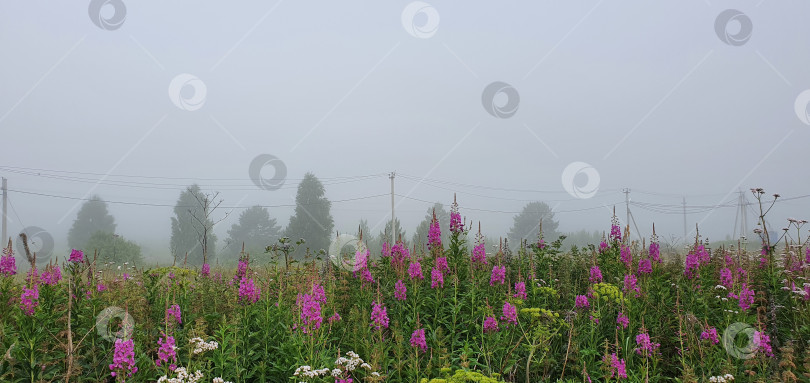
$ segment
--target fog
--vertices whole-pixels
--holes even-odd
[[[507,234],[514,216],[530,201],[543,201],[552,206],[561,232],[609,230],[613,208],[626,225],[625,187],[630,189],[631,210],[641,235],[649,238],[653,222],[660,236],[677,240],[693,236],[695,224],[712,241],[734,235],[740,189],[750,203],[752,186],[783,196],[767,217],[778,231],[789,217],[810,218],[805,151],[810,138],[806,91],[810,86],[810,3],[796,1],[560,2],[312,2],[141,2],[112,0],[93,15],[97,2],[0,2],[0,124],[4,144],[0,153],[0,176],[8,178],[8,230],[11,237],[27,226],[40,226],[53,236],[57,249],[66,250],[67,233],[83,200],[95,194],[107,201],[119,233],[142,245],[146,254],[169,254],[170,216],[181,191],[194,182],[224,200],[212,217],[221,221],[214,229],[221,241],[244,207],[265,205],[283,228],[293,213],[297,183],[310,171],[323,182],[338,232],[353,232],[363,217],[376,235],[391,217],[391,172],[395,172],[395,212],[410,236],[434,201],[449,207],[456,192],[461,213],[494,239]],[[261,167],[262,178],[279,180],[273,187],[260,187],[249,174],[250,162],[263,153],[276,157],[287,173],[281,178],[273,166]],[[755,206],[749,205],[747,236],[754,238]],[[721,13],[730,8],[737,9],[724,24]]]

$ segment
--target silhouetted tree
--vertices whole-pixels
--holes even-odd
[[[554,214],[546,203],[542,202],[531,202],[524,206],[522,212],[514,217],[514,223],[508,234],[510,246],[514,248],[520,245],[521,241],[526,238],[530,243],[537,240],[541,219],[544,237],[547,243],[557,238],[558,234],[557,230],[559,223],[554,220]]]
[[[331,203],[325,196],[325,189],[322,183],[311,173],[307,173],[299,185],[297,192],[295,213],[291,217],[284,234],[294,241],[303,238],[306,242],[297,248],[293,254],[295,258],[301,259],[307,247],[313,254],[321,249],[328,250],[333,233],[334,221],[330,213]]]
[[[277,225],[277,220],[270,217],[268,210],[260,206],[253,206],[240,213],[238,224],[233,224],[231,228],[228,232],[228,244],[225,253],[229,255],[235,259],[241,251],[243,242],[245,247],[245,251],[253,256],[258,256],[264,253],[266,247],[276,243],[282,234],[281,227]]]
[[[83,203],[68,233],[68,244],[71,248],[80,249],[84,249],[88,241],[92,235],[99,231],[110,233],[114,233],[116,228],[115,220],[113,216],[109,214],[106,202],[102,200],[99,196],[92,196],[89,200]]]
[[[119,235],[103,231],[99,231],[91,236],[86,245],[85,249],[89,252],[98,251],[98,261],[103,262],[114,262],[120,266],[125,262],[129,262],[129,266],[142,263],[142,256],[140,246],[126,239]]]
[[[174,210],[175,216],[171,218],[172,227],[171,248],[176,260],[182,262],[188,251],[188,262],[192,264],[202,264],[204,259],[209,262],[215,257],[215,244],[217,239],[213,232],[214,221],[209,217],[219,204],[212,201],[217,196],[203,193],[197,184],[188,187],[181,193]]]

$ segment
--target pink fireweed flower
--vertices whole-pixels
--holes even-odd
[[[23,291],[20,297],[20,307],[25,315],[30,316],[34,314],[35,309],[39,304],[39,293],[38,286],[34,284],[31,289],[23,288]]]
[[[410,263],[408,269],[408,273],[411,281],[412,280],[416,279],[423,280],[424,276],[422,272],[421,264],[418,260],[414,260],[416,261]]]
[[[710,342],[715,345],[719,343],[719,336],[715,327],[709,327],[709,328],[701,332],[701,338],[702,340],[706,340]]]
[[[624,277],[624,289],[625,295],[631,291],[635,292],[636,298],[640,293],[640,289],[637,285],[637,277],[633,274],[629,274]]]
[[[331,324],[333,323],[341,320],[341,315],[340,317],[339,313],[335,312],[333,315],[328,318],[328,323]]]
[[[125,341],[121,339],[116,339],[113,359],[113,363],[109,365],[111,372],[111,376],[115,377],[119,374],[124,373],[128,376],[131,376],[139,370],[135,365],[134,352],[134,342],[131,338]]]
[[[804,293],[803,299],[806,301],[810,301],[810,284],[806,284],[804,285],[804,289],[805,295]]]
[[[645,333],[641,333],[636,336],[636,340],[638,347],[635,351],[639,355],[647,356],[652,354],[660,347],[660,343],[653,343],[650,338],[649,334]]]
[[[381,255],[383,257],[390,257],[392,256],[391,252],[391,248],[389,244],[387,242],[383,242],[382,246]]]
[[[631,251],[629,247],[625,245],[621,245],[620,255],[620,259],[621,261],[625,266],[628,270],[632,269],[632,261],[633,259]]]
[[[369,250],[367,248],[362,250],[358,250],[355,254],[355,259],[353,267],[353,271],[356,275],[357,272],[362,270],[368,268],[368,260],[370,256]]]
[[[589,282],[594,283],[601,283],[603,280],[603,278],[600,267],[596,265],[591,267],[590,271]]]
[[[760,351],[768,357],[772,357],[774,356],[771,344],[770,343],[770,337],[766,334],[755,330],[754,337],[754,344],[758,347],[758,351]]]
[[[7,276],[12,276],[16,274],[16,262],[13,253],[7,247],[2,250],[3,255],[0,258],[0,275]]]
[[[254,283],[253,278],[242,277],[240,281],[238,294],[238,298],[241,303],[246,304],[256,303],[259,299],[261,291]]]
[[[589,301],[587,296],[585,295],[577,295],[575,298],[575,307],[580,308],[586,308],[590,307]]]
[[[513,294],[513,298],[518,298],[523,300],[527,300],[527,295],[525,282],[517,282],[514,284],[515,294]]]
[[[46,267],[45,273],[44,271],[40,278],[41,283],[53,286],[55,285],[62,279],[61,270],[58,265],[50,265]]]
[[[731,288],[733,285],[733,275],[731,270],[727,267],[724,268],[720,270],[720,284],[727,288]]]
[[[687,278],[691,279],[697,276],[697,271],[700,266],[700,262],[698,256],[695,252],[690,251],[687,255],[685,261],[685,269],[684,274]]]
[[[441,271],[443,273],[447,272],[450,270],[448,265],[447,258],[443,256],[439,257],[438,256],[435,263],[435,267]]]
[[[517,311],[515,306],[508,302],[505,302],[502,308],[502,313],[501,320],[507,322],[507,328],[510,323],[516,326],[517,322]]]
[[[317,283],[313,283],[311,290],[311,293],[314,299],[319,302],[325,305],[327,301],[326,297],[325,288],[321,285]]]
[[[405,301],[406,299],[407,288],[402,280],[398,280],[395,284],[395,297],[396,299],[401,301]]]
[[[600,243],[599,248],[599,253],[604,253],[609,247],[609,246],[603,239]]]
[[[538,241],[537,246],[539,249],[543,249],[547,246],[546,245],[543,238],[541,238]]]
[[[623,359],[619,359],[615,353],[614,353],[609,356],[611,357],[606,356],[603,358],[603,362],[609,365],[610,371],[611,373],[610,378],[613,378],[615,376],[620,379],[627,379],[628,377],[626,373],[626,361]]]
[[[490,286],[494,286],[496,282],[501,284],[502,286],[505,282],[505,266],[501,266],[495,265],[493,268],[491,273]]]
[[[738,299],[738,306],[744,311],[748,310],[754,302],[754,298],[755,294],[753,290],[748,289],[747,283],[742,283],[741,290],[739,295],[733,294],[731,291],[727,296],[731,298]]]
[[[370,283],[374,282],[374,281],[373,277],[368,268],[364,268],[361,272],[361,278],[364,284],[366,283]]]
[[[805,263],[810,264],[810,248],[809,246],[806,250],[805,257]]]
[[[408,249],[403,243],[399,242],[392,247],[391,252],[391,260],[390,262],[392,267],[402,267],[405,263],[406,260],[410,260],[410,254]]]
[[[206,277],[210,276],[210,265],[206,263],[202,265],[201,274],[202,276],[206,276]]]
[[[371,317],[371,326],[376,330],[380,330],[384,328],[388,328],[389,320],[386,307],[382,304],[376,302],[373,302]]]
[[[650,259],[640,259],[638,265],[638,271],[643,274],[648,274],[652,273],[652,263]]]
[[[98,292],[102,292],[107,290],[107,288],[103,283],[99,283],[96,288]]]
[[[496,331],[498,331],[498,323],[495,317],[491,316],[489,316],[485,318],[483,325],[483,331],[486,333]]]
[[[443,274],[438,269],[434,267],[431,272],[432,282],[430,287],[435,289],[435,288],[439,286],[443,288],[444,282],[443,278]]]
[[[169,364],[169,370],[173,371],[176,369],[177,357],[176,349],[177,349],[174,337],[164,334],[163,337],[159,338],[158,343],[158,358],[155,362],[156,366],[160,367],[164,364]]]
[[[625,330],[629,325],[629,319],[624,313],[620,312],[617,317],[617,323],[620,324]]]
[[[618,218],[614,216],[612,220],[611,230],[609,236],[610,240],[616,242],[620,242],[622,236],[621,229],[618,223]]]
[[[177,324],[181,324],[182,322],[181,310],[179,306],[180,305],[174,304],[173,305],[169,307],[166,311],[166,322],[169,323],[170,318],[173,318],[174,320]]]
[[[72,249],[70,254],[69,257],[69,262],[78,263],[83,262],[83,254],[82,250]]]
[[[427,352],[427,347],[425,335],[425,329],[416,329],[412,334],[410,341],[411,346],[416,348],[417,346],[423,352]]]
[[[321,312],[321,306],[319,301],[311,294],[299,294],[297,300],[297,304],[300,308],[301,312],[299,317],[302,323],[300,326],[304,334],[310,334],[321,327],[323,319]]]
[[[649,254],[651,259],[657,263],[661,263],[662,262],[660,256],[660,245],[656,242],[651,242],[649,248]]]
[[[482,241],[473,248],[471,260],[473,264],[479,264],[486,265],[487,263],[485,247],[485,243]]]
[[[441,236],[441,230],[439,222],[436,218],[434,213],[433,220],[430,225],[429,229],[428,238],[428,249],[432,251],[436,251],[441,252],[443,248]]]

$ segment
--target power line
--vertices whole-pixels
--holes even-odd
[[[472,207],[459,205],[460,209],[476,211],[491,212],[496,213],[515,214],[519,214],[523,211],[507,211],[487,209],[476,208]],[[578,209],[561,210],[552,212],[556,214],[561,213],[577,212],[601,209],[609,204],[602,205],[593,207]],[[407,196],[398,194],[396,196],[407,199],[413,200],[430,204],[434,204],[435,202],[425,200]]]
[[[86,201],[92,201],[92,198],[84,198],[64,196],[42,193],[23,191],[22,190],[8,189],[17,193],[64,199]],[[175,207],[179,205],[133,202],[129,201],[114,201],[104,200],[104,202],[112,204],[117,204],[154,207]],[[298,204],[282,204],[278,205],[261,205],[239,206],[220,206],[224,209],[241,209],[250,208],[256,206],[267,208],[288,207],[294,207]],[[367,199],[390,195],[387,193],[375,195],[337,200],[331,200],[330,202],[335,203],[346,202]],[[196,207],[196,205],[184,206],[186,205],[180,205],[178,206],[188,208]],[[319,204],[317,203],[312,203],[310,204],[300,204],[305,206]]]

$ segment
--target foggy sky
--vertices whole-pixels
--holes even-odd
[[[197,2],[191,1],[151,2],[124,0],[126,14],[121,28],[106,30],[92,23],[86,2],[0,2],[0,125],[5,143],[0,151],[0,175],[8,179],[13,212],[8,215],[10,236],[27,226],[41,226],[55,237],[58,249],[66,247],[66,234],[83,199],[96,194],[108,201],[168,206],[109,204],[120,234],[141,243],[168,242],[172,207],[185,186],[197,181],[206,191],[219,191],[224,202],[214,218],[231,215],[216,227],[221,245],[242,207],[293,205],[297,182],[310,170],[325,183],[327,197],[334,201],[387,194],[373,198],[332,203],[337,231],[353,231],[364,217],[376,235],[390,217],[389,172],[396,171],[396,213],[410,236],[434,201],[449,206],[456,191],[463,216],[481,222],[486,236],[505,236],[516,212],[531,200],[545,201],[556,210],[561,231],[609,229],[612,207],[625,222],[624,188],[630,188],[632,201],[668,205],[710,206],[736,202],[737,190],[761,187],[787,198],[809,195],[805,153],[810,130],[793,109],[798,95],[810,87],[810,3],[799,1],[722,1],[430,2],[439,16],[436,33],[425,39],[408,34],[401,15],[412,2],[309,2],[293,1]],[[279,190],[260,190],[248,176],[249,163],[260,154],[273,154],[287,166],[287,180]],[[196,76],[207,87],[204,103],[198,110],[182,110],[168,97],[171,80],[184,72]],[[507,83],[519,93],[519,108],[513,116],[499,119],[483,109],[481,92],[495,81]],[[588,162],[599,174],[598,190],[592,198],[577,198],[563,188],[562,171],[573,162]],[[717,16],[729,7],[740,10],[754,26],[749,40],[737,46],[724,43],[714,30]],[[733,232],[736,209],[724,207],[687,215],[690,231],[697,222],[710,239],[722,239]],[[643,236],[649,236],[653,222],[662,237],[683,236],[683,217],[668,206],[666,215],[630,206]],[[779,202],[769,217],[779,229],[788,217],[809,218],[810,198]],[[285,227],[293,207],[269,207],[271,215]],[[414,18],[417,32],[431,17],[423,13]],[[378,175],[353,182],[336,183],[340,177]],[[102,18],[112,17],[112,4],[102,8]],[[731,21],[726,31],[734,35],[741,26]],[[37,176],[19,168],[46,169]],[[494,100],[498,106],[507,101],[502,93]],[[580,187],[587,181],[582,173],[575,180]],[[187,87],[181,97],[192,97]]]

